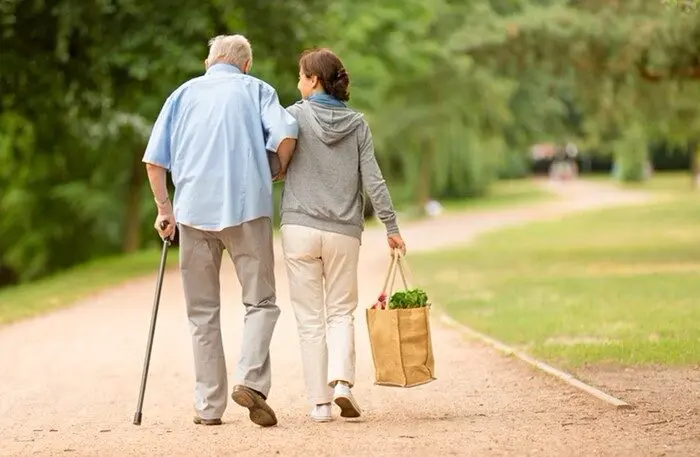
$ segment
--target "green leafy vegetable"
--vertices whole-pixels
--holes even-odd
[[[426,292],[418,288],[405,290],[395,292],[390,298],[388,308],[391,309],[407,309],[424,307],[428,305],[428,298]]]

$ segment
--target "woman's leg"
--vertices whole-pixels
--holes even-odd
[[[324,232],[322,245],[323,271],[325,282],[328,345],[329,353],[328,381],[331,386],[338,382],[343,382],[349,387],[353,387],[355,379],[354,312],[358,304],[358,294],[357,273],[359,254],[360,240],[354,237],[328,232]]]
[[[284,225],[281,230],[283,247],[289,284],[291,302],[295,313],[300,341],[303,368],[308,400],[313,405],[330,403],[332,399],[332,392],[327,383],[328,352],[326,344],[323,293],[323,264],[321,260],[322,232],[307,227],[292,225]]]

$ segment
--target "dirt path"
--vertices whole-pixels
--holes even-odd
[[[357,333],[358,383],[355,392],[365,411],[364,420],[352,424],[337,420],[328,424],[313,424],[307,419],[296,335],[282,261],[277,262],[279,302],[283,312],[273,340],[273,387],[270,403],[278,411],[279,427],[263,430],[249,423],[243,411],[230,401],[222,427],[203,428],[191,424],[192,355],[178,272],[166,276],[142,427],[132,426],[154,284],[152,276],[105,292],[71,308],[0,329],[0,455],[159,456],[311,456],[545,455],[549,456],[594,455],[697,455],[700,443],[683,434],[672,437],[644,426],[650,415],[641,411],[619,412],[548,377],[440,326],[434,318],[434,342],[438,382],[408,390],[372,386],[373,374],[363,313],[358,311]],[[470,215],[451,215],[405,227],[403,232],[413,252],[467,240],[480,232],[530,220],[556,217],[565,213],[609,204],[642,202],[644,196],[590,184],[575,183],[557,188],[563,199],[521,209],[486,212]],[[388,258],[381,231],[367,231],[361,258],[361,306],[375,300]],[[238,288],[230,262],[225,262],[223,292],[226,301],[222,311],[225,343],[232,369],[236,358],[242,317]]]

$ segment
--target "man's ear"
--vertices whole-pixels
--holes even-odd
[[[320,85],[320,81],[318,77],[319,76],[313,75],[311,77],[311,81],[312,87],[313,89],[317,89]]]
[[[252,59],[250,59],[246,61],[243,66],[243,73],[247,74],[250,72],[252,65]]]
[[[208,62],[208,58],[207,57],[204,61],[205,70],[208,70],[209,66]]]

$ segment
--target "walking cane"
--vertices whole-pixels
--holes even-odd
[[[153,342],[154,333],[159,305],[163,279],[167,256],[167,250],[171,243],[167,236],[163,240],[163,244],[160,265],[157,279],[155,295],[149,332],[144,363],[136,412],[133,421],[133,425],[141,425],[142,417],[142,409],[150,360]],[[161,230],[165,230],[169,225],[167,221],[161,222]]]

